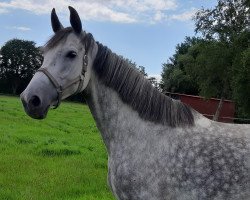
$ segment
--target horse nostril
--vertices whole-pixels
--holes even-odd
[[[35,107],[36,107],[40,106],[41,102],[41,101],[39,97],[35,95],[36,96],[32,96],[29,102],[29,104],[30,104]]]

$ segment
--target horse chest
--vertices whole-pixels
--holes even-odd
[[[111,188],[116,195],[120,200],[137,200],[144,199],[142,200],[153,199],[160,199],[156,198],[158,191],[158,184],[159,180],[154,176],[156,175],[154,166],[150,166],[150,164],[145,162],[137,161],[139,162],[131,162],[127,160],[124,160],[120,162],[115,162],[110,159],[109,162],[109,177],[108,177]]]
[[[109,158],[109,178],[108,176],[110,186],[117,198],[121,200],[136,200],[145,199],[143,200],[152,199],[160,199],[157,197],[158,191],[159,179],[158,175],[162,174],[157,167],[154,158],[150,149],[152,149],[142,142],[140,145],[142,147],[138,147],[139,144],[132,145],[128,148],[121,144],[112,154]]]

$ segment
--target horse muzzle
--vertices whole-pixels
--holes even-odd
[[[50,103],[45,100],[42,100],[39,96],[35,95],[27,95],[24,91],[20,96],[25,112],[31,117],[35,119],[44,119],[47,115],[48,111],[50,107]]]

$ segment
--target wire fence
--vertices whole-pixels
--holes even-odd
[[[227,121],[229,120],[236,124],[250,124],[250,119],[245,118],[241,118],[233,117],[235,118],[229,117],[219,117],[220,120],[225,121],[223,120]],[[213,119],[214,115],[203,114],[204,116],[210,119]]]

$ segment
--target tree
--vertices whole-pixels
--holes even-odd
[[[145,77],[149,76],[148,75],[145,70],[145,67],[143,66],[139,66],[135,68]]]
[[[1,82],[5,83],[4,87],[3,84],[0,89],[2,90],[6,90],[6,88],[2,88],[9,86],[11,91],[7,91],[13,94],[17,94],[18,90],[22,90],[32,77],[35,72],[40,66],[42,62],[42,57],[39,50],[35,45],[34,41],[30,41],[15,39],[9,41],[1,48],[0,75]]]
[[[163,70],[161,76],[162,76],[162,80],[160,84],[160,86],[163,91],[178,92],[178,93],[193,94],[193,95],[198,94],[198,87],[193,77],[186,73],[184,65],[184,63],[179,61],[185,58],[184,57],[190,47],[198,43],[202,42],[202,39],[195,37],[186,37],[184,42],[179,44],[178,43],[176,47],[175,54],[171,57],[170,57],[168,62],[163,64]]]
[[[160,90],[159,84],[156,78],[152,76],[147,78],[152,85],[157,89]]]
[[[231,68],[233,56],[232,55],[232,50],[228,46],[223,43],[215,41],[211,41],[197,45],[190,49],[189,53],[195,50],[197,54],[192,64],[186,64],[186,71],[191,75],[195,76],[197,82],[199,86],[199,90],[201,95],[209,98],[213,97],[222,98],[220,97],[226,98],[230,98],[230,90],[231,72]]]
[[[243,32],[249,30],[250,26],[249,19],[250,21],[250,5],[249,0],[218,0],[218,4],[212,9],[205,9],[203,8],[197,12],[194,18],[196,27],[194,31],[202,33],[205,38],[210,39],[216,39],[222,42],[232,42],[234,39],[236,37]]]
[[[122,55],[121,57],[128,63],[130,63],[128,64],[137,70],[145,77],[147,77],[147,72],[146,74],[145,67],[143,66],[137,66],[137,64],[131,60],[127,58],[124,58]]]
[[[239,111],[240,114],[241,112],[242,117],[250,117],[250,48],[249,48],[244,51],[236,58],[235,59],[233,65],[233,72],[234,74],[232,83],[233,87],[233,96],[236,101]]]
[[[207,98],[216,97],[221,99],[218,105],[218,108],[214,116],[214,120],[218,120],[219,115],[223,104],[223,99],[227,98],[231,99],[231,89],[230,85],[231,81],[231,70],[233,57],[233,53],[231,49],[224,43],[216,41],[207,41],[194,46],[190,48],[188,52],[185,56],[193,58],[188,60],[190,61],[183,62],[185,69],[186,73],[193,77],[196,81],[198,85],[200,95],[201,95]]]

